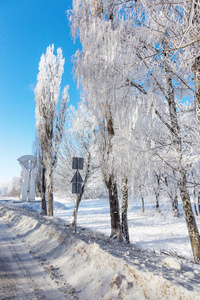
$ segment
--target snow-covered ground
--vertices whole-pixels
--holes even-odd
[[[40,211],[40,202],[23,203],[16,201],[4,201],[0,203],[1,216],[11,223],[15,231],[32,250],[33,255],[40,260],[42,264],[52,266],[52,274],[64,280],[75,289],[74,295],[79,299],[134,299],[138,300],[149,299],[185,299],[200,299],[200,266],[192,263],[192,255],[188,236],[183,214],[178,218],[174,218],[170,212],[162,207],[162,213],[156,213],[152,207],[142,213],[140,203],[133,203],[129,211],[129,222],[131,245],[127,246],[118,244],[116,240],[109,240],[110,229],[109,206],[107,200],[84,200],[80,205],[78,217],[78,229],[76,234],[72,228],[66,226],[70,221],[72,215],[74,204],[68,200],[56,199],[54,207],[56,218],[44,217],[30,210]],[[200,229],[200,221],[197,216],[197,222]],[[171,256],[159,252],[171,253]]]
[[[140,201],[131,203],[128,214],[129,228],[130,238],[131,242],[144,249],[154,250],[157,254],[163,251],[169,252],[175,256],[177,255],[192,260],[193,258],[188,232],[181,204],[179,209],[181,213],[180,218],[175,218],[169,208],[164,205],[161,208],[161,213],[155,212],[155,206],[148,204],[143,214]],[[108,200],[83,200],[80,205],[78,216],[78,226],[88,228],[88,229],[102,233],[109,237],[110,233],[110,228],[109,205]],[[57,200],[55,203],[55,215],[60,218],[64,219],[64,220],[69,223],[73,212],[74,204],[70,200],[62,199]],[[196,218],[199,229],[200,231],[200,216]]]

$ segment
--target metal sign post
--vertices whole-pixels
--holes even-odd
[[[72,169],[76,169],[77,170],[71,181],[72,185],[72,194],[81,194],[82,192],[82,186],[83,180],[79,172],[79,170],[83,170],[83,167],[84,159],[82,158],[73,157],[72,164]]]

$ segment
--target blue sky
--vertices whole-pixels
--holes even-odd
[[[66,14],[66,10],[71,7],[71,0],[0,0],[0,182],[8,182],[15,176],[20,176],[21,169],[17,161],[20,156],[28,154],[32,154],[32,147],[35,135],[35,112],[34,89],[37,82],[38,67],[41,55],[46,52],[46,48],[53,43],[56,49],[60,46],[63,51],[63,55],[65,59],[64,74],[62,78],[62,86],[69,84],[70,104],[76,105],[80,98],[80,94],[76,87],[73,77],[72,72],[73,65],[70,58],[81,45],[74,43],[70,35],[70,30]]]

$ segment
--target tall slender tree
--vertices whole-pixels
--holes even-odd
[[[39,72],[37,78],[37,84],[35,90],[36,112],[36,130],[41,150],[41,156],[44,173],[45,187],[48,199],[48,214],[53,217],[53,172],[57,162],[58,151],[61,143],[65,124],[67,104],[69,100],[68,91],[68,85],[63,90],[59,111],[57,111],[57,105],[59,100],[61,80],[64,69],[64,61],[61,48],[57,48],[57,57],[54,53],[54,45],[47,47],[46,53],[41,56],[39,67]]]
[[[113,5],[115,1],[108,1],[105,6],[102,0],[94,1],[82,1],[78,0],[73,2],[73,9],[70,15],[72,32],[75,36],[78,31],[83,48],[81,53],[77,52],[75,58],[75,72],[81,83],[84,91],[87,95],[87,98],[90,102],[92,110],[96,117],[98,122],[98,127],[101,128],[101,145],[99,146],[101,155],[101,162],[102,172],[105,184],[108,190],[109,196],[111,223],[111,237],[116,237],[121,239],[121,234],[120,217],[118,197],[117,184],[115,174],[113,168],[112,141],[115,134],[114,123],[114,118],[112,108],[113,104],[112,101],[115,96],[113,87],[114,83],[110,80],[108,81],[109,76],[114,79],[112,72],[113,68],[110,69],[106,63],[106,56],[104,56],[106,50],[105,46],[111,43],[110,37],[112,36],[114,27]],[[96,85],[99,85],[99,89],[96,89]],[[107,23],[103,21],[107,18]]]

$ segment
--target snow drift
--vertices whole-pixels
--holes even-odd
[[[110,240],[103,235],[84,230],[74,233],[73,229],[67,226],[63,220],[42,216],[23,207],[18,207],[0,206],[0,216],[4,218],[26,245],[31,248],[32,255],[40,261],[43,266],[52,272],[52,276],[62,279],[63,284],[70,284],[75,289],[71,292],[79,299],[125,299],[138,300],[147,299],[151,300],[160,299],[200,299],[200,289],[199,284],[200,272],[180,263],[179,261],[169,257],[158,255],[154,253],[146,253],[133,246],[120,245],[114,240]]]

